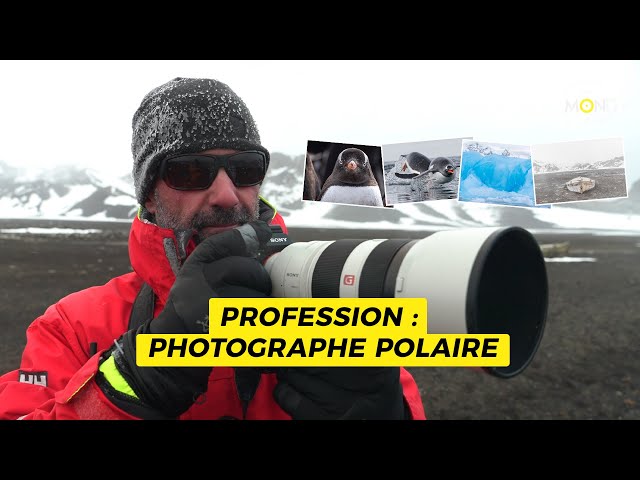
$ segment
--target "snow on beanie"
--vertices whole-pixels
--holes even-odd
[[[185,78],[177,77],[149,92],[143,99],[132,120],[132,132],[133,175],[136,197],[142,206],[154,187],[161,162],[166,156],[184,153],[195,153],[209,149],[222,148],[241,150],[258,150],[265,153],[268,167],[270,156],[268,150],[262,146],[258,130],[250,112],[241,98],[225,84],[213,79]]]

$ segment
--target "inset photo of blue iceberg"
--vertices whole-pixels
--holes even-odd
[[[500,205],[539,208],[535,203],[532,169],[531,150],[529,146],[467,140],[463,140],[462,145],[458,201],[494,204]]]

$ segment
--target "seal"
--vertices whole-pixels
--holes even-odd
[[[417,152],[412,152],[405,155],[400,155],[399,164],[397,165],[395,175],[400,178],[412,178],[428,170],[431,161],[427,156]]]

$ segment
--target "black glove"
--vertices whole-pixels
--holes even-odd
[[[137,367],[135,335],[144,333],[159,334],[208,334],[209,299],[217,297],[268,297],[271,293],[271,278],[260,262],[254,258],[257,252],[271,237],[271,230],[265,222],[258,221],[208,237],[199,244],[187,259],[179,272],[171,289],[164,309],[157,317],[141,326],[138,330],[126,332],[109,352],[113,357],[117,370],[136,396],[124,395],[102,377],[98,382],[101,387],[120,408],[142,418],[175,418],[188,409],[200,394],[206,391],[212,367]]]
[[[295,420],[332,420],[336,419],[349,420],[401,420],[406,419],[403,392],[400,380],[400,367],[297,367],[279,369],[277,376],[278,382],[273,393],[276,402]]]

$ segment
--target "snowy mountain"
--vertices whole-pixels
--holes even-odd
[[[530,208],[463,202],[454,199],[398,204],[389,208],[336,205],[322,202],[302,201],[304,154],[292,157],[272,152],[269,170],[261,189],[261,195],[275,206],[290,226],[308,226],[321,228],[363,228],[423,230],[487,226],[517,226],[539,230],[595,228],[599,230],[640,231],[640,179],[631,187],[628,198],[573,203],[569,206],[555,205],[551,208]],[[128,176],[107,179],[92,170],[64,167],[28,173],[0,162],[0,218],[34,218],[102,220],[127,220],[133,218],[137,208],[132,179]]]
[[[533,172],[536,174],[541,173],[547,173],[560,171],[560,169],[557,165],[549,163],[545,163],[543,164],[539,163],[534,160],[532,163]]]
[[[561,168],[554,164],[550,163],[545,163],[543,164],[533,160],[533,171],[535,174],[542,173],[546,173],[562,171],[589,170],[612,168],[624,168],[624,157],[619,156],[608,160],[604,160],[591,163],[576,162],[576,163],[567,168]]]
[[[30,218],[34,217],[53,218],[80,218],[97,220],[120,219],[132,218],[136,211],[136,204],[132,180],[130,176],[107,179],[93,169],[84,169],[74,166],[57,167],[41,170],[25,170],[7,165],[0,161],[0,216],[7,218]]]

